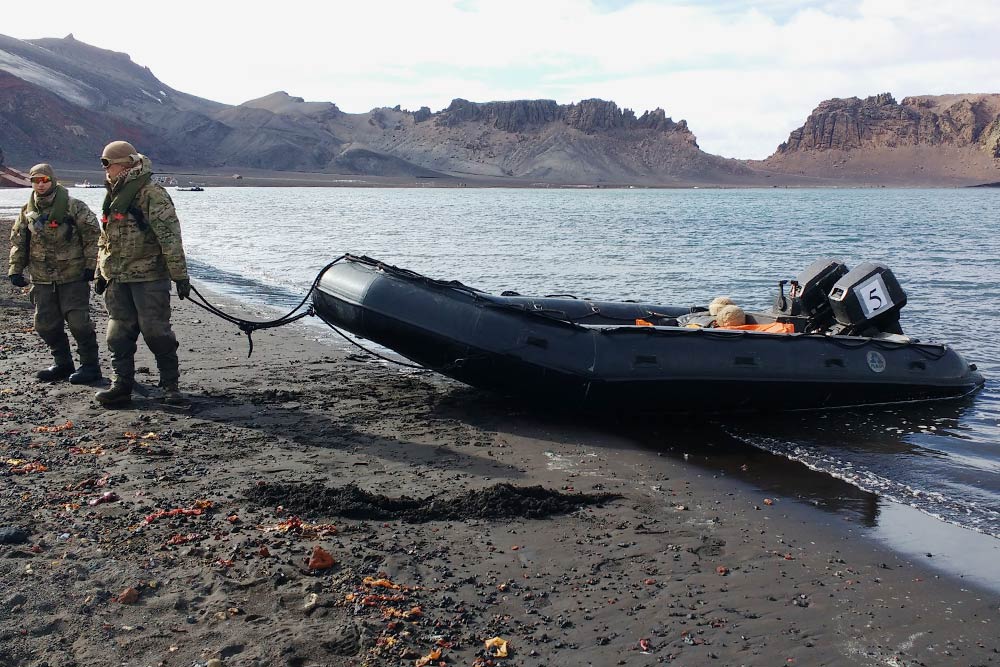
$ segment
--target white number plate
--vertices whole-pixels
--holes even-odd
[[[880,275],[876,274],[853,289],[862,307],[866,319],[871,319],[892,307],[893,303],[888,295],[886,286]]]

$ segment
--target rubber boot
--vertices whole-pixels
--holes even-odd
[[[133,385],[117,378],[116,377],[109,389],[96,392],[95,398],[102,406],[111,407],[125,404],[131,401]]]
[[[75,372],[69,376],[69,382],[73,384],[91,384],[103,378],[102,372],[99,365],[95,364],[84,364]]]
[[[162,401],[167,404],[172,405],[185,405],[188,403],[188,399],[182,395],[176,382],[168,383],[162,385]]]
[[[41,381],[48,382],[54,382],[62,380],[68,377],[75,371],[75,367],[68,340],[61,321],[56,328],[48,328],[51,323],[44,323],[36,308],[35,327],[39,336],[47,345],[53,361],[53,365],[36,373],[36,377]]]
[[[67,364],[58,364],[58,363],[45,369],[38,371],[36,375],[39,380],[47,382],[53,382],[65,379],[74,374],[75,368],[72,363]]]

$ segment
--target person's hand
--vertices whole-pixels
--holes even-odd
[[[189,279],[183,279],[175,281],[177,293],[180,300],[188,299],[191,291],[191,284]]]
[[[98,275],[95,282],[94,286],[94,290],[95,294],[100,295],[104,293],[108,286],[108,282],[102,275]]]
[[[85,268],[83,272],[82,277],[84,281],[90,282],[94,281],[95,273],[94,269]]]
[[[27,280],[23,274],[18,273],[9,275],[8,278],[11,284],[17,287],[25,287],[29,284]]]

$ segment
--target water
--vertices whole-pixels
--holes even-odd
[[[875,527],[891,501],[984,535],[1000,538],[1000,347],[996,342],[1000,296],[1000,191],[988,189],[944,190],[628,190],[372,189],[217,188],[198,193],[171,192],[183,223],[185,243],[196,281],[251,301],[282,307],[296,304],[321,266],[342,253],[364,254],[438,278],[454,279],[494,293],[510,289],[526,294],[568,293],[600,299],[632,298],[662,304],[707,304],[714,296],[727,295],[746,308],[769,305],[778,279],[791,277],[819,256],[839,257],[852,266],[866,260],[883,261],[893,269],[910,298],[901,318],[904,330],[925,340],[950,343],[983,371],[988,383],[979,396],[965,402],[905,408],[790,416],[781,422],[742,420],[716,424],[731,439],[795,461],[882,499],[882,510],[865,510]],[[98,209],[104,191],[75,189],[73,194]],[[26,191],[0,191],[0,207],[22,203]]]

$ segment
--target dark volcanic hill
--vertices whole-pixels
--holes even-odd
[[[633,183],[649,185],[758,182],[765,178],[740,161],[725,159],[702,152],[685,121],[673,121],[660,108],[639,116],[610,102],[593,99],[563,106],[547,99],[478,103],[458,99],[442,111],[383,108],[360,114],[347,114],[328,102],[308,102],[280,91],[233,107],[181,93],[158,80],[149,70],[134,63],[126,54],[102,50],[69,37],[22,41],[0,35],[0,141],[11,164],[28,164],[44,160],[66,165],[91,167],[102,146],[112,138],[128,138],[153,157],[157,165],[226,169],[248,168],[404,177],[453,176],[464,179],[487,178],[552,183]]]
[[[1000,180],[1000,94],[909,98],[898,104],[889,95],[826,101],[765,161],[730,160],[703,152],[685,120],[674,121],[660,108],[640,115],[598,98],[563,105],[550,100],[522,100],[479,103],[456,99],[444,110],[383,108],[357,114],[344,113],[333,102],[308,102],[281,91],[234,106],[195,97],[169,87],[125,54],[97,48],[72,38],[24,41],[0,35],[0,142],[8,165],[23,167],[45,160],[62,167],[94,168],[100,149],[111,139],[124,138],[136,144],[162,170],[185,168],[228,173],[240,169],[360,175],[407,179],[449,177],[463,181],[520,184],[748,185],[899,184],[951,185]]]
[[[889,93],[865,98],[831,99],[820,104],[801,127],[793,131],[772,156],[758,164],[773,171],[867,183],[951,185],[1000,180],[1000,94],[977,94],[907,97],[899,104]]]

